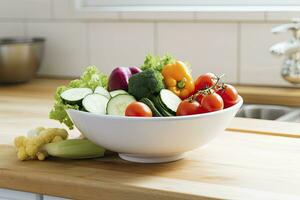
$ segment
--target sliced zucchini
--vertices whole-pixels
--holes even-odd
[[[155,106],[154,104],[150,99],[146,98],[143,98],[139,101],[146,104],[151,110],[154,116],[158,117],[162,117],[163,116],[158,110]]]
[[[113,90],[115,91],[111,91],[110,94],[111,97],[114,97],[120,94],[127,94],[129,93],[124,90]]]
[[[93,91],[89,88],[71,88],[61,93],[60,98],[61,96],[62,100],[69,104],[73,105],[76,104],[81,104],[81,101],[88,95],[93,93]]]
[[[174,112],[168,108],[166,107],[168,106],[164,105],[159,95],[157,98],[157,100],[162,108],[167,112],[173,115],[176,115],[176,112]]]
[[[107,106],[109,100],[104,96],[99,94],[90,94],[83,99],[82,103],[85,110],[92,113],[104,115],[106,114],[106,110]]]
[[[104,88],[100,86],[96,87],[96,89],[94,91],[94,93],[103,95],[104,96],[108,98],[109,100],[111,97],[111,96],[109,92]]]
[[[107,114],[110,115],[114,115],[125,116],[125,111],[128,105],[131,103],[136,101],[136,99],[132,96],[128,94],[119,94],[119,95],[112,97],[109,101],[107,107]]]
[[[160,97],[161,101],[166,108],[175,113],[176,113],[178,107],[181,102],[181,99],[171,91],[166,89],[162,89],[160,92]]]
[[[160,102],[160,97],[156,97],[152,98],[152,100],[154,104],[157,109],[162,115],[166,117],[170,116],[174,116],[174,114],[170,112],[166,109],[165,108],[161,101]]]

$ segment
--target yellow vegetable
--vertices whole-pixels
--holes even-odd
[[[188,97],[194,92],[195,88],[194,82],[191,75],[190,74],[188,69],[184,63],[180,61],[176,61],[175,63],[171,63],[166,65],[162,68],[162,73],[166,87],[166,88],[170,90],[182,99],[184,99]]]
[[[44,129],[44,128],[39,127],[35,129],[30,131],[29,134],[30,136],[26,138],[25,136],[16,137],[14,142],[17,149],[17,155],[19,160],[31,160],[35,159],[44,160],[48,154],[44,152],[41,152],[41,147],[45,145],[46,144],[50,143],[67,139],[68,135],[67,131],[65,129],[53,128]]]
[[[40,160],[45,160],[47,154],[46,153],[38,152],[36,155],[39,161]]]
[[[100,157],[104,155],[105,149],[96,145],[88,140],[84,139],[72,139],[66,140],[68,135],[67,131],[65,129],[51,128],[46,129],[39,127],[35,129],[28,132],[29,137],[22,136],[15,138],[15,145],[17,149],[17,156],[19,160],[45,160],[49,156],[72,159],[76,159],[91,158]]]

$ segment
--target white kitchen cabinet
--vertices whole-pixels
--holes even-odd
[[[53,196],[43,195],[31,193],[19,191],[6,189],[1,189],[0,187],[0,200],[72,200],[70,199]]]
[[[43,200],[72,200],[70,199],[69,199],[58,197],[45,195],[43,196]]]
[[[18,191],[6,189],[1,189],[0,187],[0,200],[41,200],[42,198],[42,196],[38,194],[31,193]]]

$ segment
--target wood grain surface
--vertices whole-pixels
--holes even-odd
[[[293,87],[289,88],[285,87],[276,87],[268,86],[270,87],[256,86],[252,86],[236,85],[237,90],[238,89],[239,93],[243,98],[245,102],[245,103],[252,104],[264,104],[283,105],[295,107],[300,107],[300,87]]]
[[[227,132],[205,147],[189,153],[185,159],[175,162],[163,164],[137,164],[124,161],[114,156],[93,160],[69,161],[62,160],[34,161],[21,162],[17,161],[14,149],[8,146],[0,146],[0,187],[77,199],[101,199],[105,200],[120,199],[206,199],[210,198],[229,199],[300,199],[300,139],[236,133]]]

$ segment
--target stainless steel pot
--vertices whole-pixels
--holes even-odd
[[[17,83],[29,81],[30,79],[34,77],[41,63],[43,55],[45,39],[43,38],[2,38],[0,41],[0,83]]]

